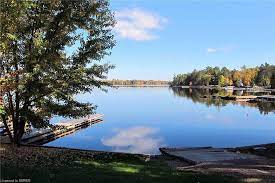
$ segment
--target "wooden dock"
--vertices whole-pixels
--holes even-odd
[[[242,101],[249,101],[257,98],[258,97],[253,95],[249,95],[247,96],[221,96],[221,99],[227,100]]]
[[[241,96],[234,96],[236,95],[230,96],[219,96],[213,95],[212,98],[220,98],[224,100],[232,100],[242,102],[253,101],[258,100],[256,101],[271,102],[275,102],[275,95],[267,95],[257,96],[253,95]],[[207,98],[205,95],[203,98]]]
[[[62,121],[60,122],[55,124],[54,128],[50,128],[36,129],[27,134],[25,133],[22,138],[21,143],[24,144],[32,144],[41,145],[49,142],[61,137],[71,134],[80,129],[97,123],[102,122],[103,116],[104,115],[96,114],[95,115],[91,115],[83,118],[66,121]],[[1,137],[1,142],[8,142],[9,140],[7,135],[3,137]]]
[[[275,102],[275,95],[264,95],[263,96],[259,96],[256,98],[263,101],[274,102]]]

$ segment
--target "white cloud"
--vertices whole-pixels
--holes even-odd
[[[208,114],[204,117],[209,120],[213,120],[217,118],[215,116],[211,114]]]
[[[154,30],[161,29],[163,25],[167,22],[167,19],[153,13],[136,8],[132,9],[126,9],[119,11],[116,12],[115,15],[117,22],[116,26],[115,27],[115,31],[118,33],[119,37],[124,38],[130,39],[138,41],[146,41],[156,39],[157,37],[153,32]]]
[[[108,138],[104,138],[100,141],[106,146],[114,147],[114,151],[123,152],[136,153],[153,154],[158,152],[158,148],[163,144],[161,144],[162,140],[159,138],[152,137],[157,131],[157,129],[146,127],[141,127],[134,127],[126,129],[121,129],[117,130],[117,134],[112,137]]]
[[[205,117],[206,120],[210,120],[207,122],[212,122],[221,123],[221,122],[225,123],[229,123],[233,121],[233,119],[229,117],[223,116],[223,117],[210,114],[206,114]]]
[[[218,51],[218,49],[216,48],[207,48],[207,53],[214,53]]]
[[[225,52],[229,52],[233,50],[233,47],[231,46],[227,47],[215,48],[211,48],[211,47],[206,49],[206,52],[209,53]]]

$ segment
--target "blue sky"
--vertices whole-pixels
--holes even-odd
[[[111,9],[116,12],[117,25],[114,31],[116,35],[117,45],[112,51],[112,55],[105,58],[104,60],[116,65],[116,68],[109,73],[109,79],[152,79],[171,80],[174,74],[186,72],[190,72],[194,69],[201,69],[207,66],[225,66],[231,68],[239,68],[244,65],[251,66],[255,66],[265,62],[275,64],[275,0],[177,0],[111,0]]]

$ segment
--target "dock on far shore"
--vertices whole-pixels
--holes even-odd
[[[258,96],[257,99],[268,101],[272,101],[275,102],[275,95],[264,95],[262,96]]]
[[[242,102],[254,101],[271,102],[275,102],[275,95],[264,95],[260,96],[250,95],[244,96],[230,95],[226,96],[220,95],[215,95],[209,96],[206,95],[202,97],[205,98],[211,97],[216,99],[219,98],[225,100],[232,100]]]
[[[246,96],[221,96],[221,99],[229,100],[242,101],[248,101],[253,100],[258,98],[258,97],[253,95],[250,95]]]

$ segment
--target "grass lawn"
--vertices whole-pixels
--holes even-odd
[[[123,182],[127,183],[142,182],[189,182],[199,183],[208,182],[210,183],[215,182],[237,182],[231,179],[217,176],[202,175],[190,173],[184,173],[172,170],[168,167],[166,165],[154,162],[155,163],[146,163],[138,160],[134,161],[120,160],[122,161],[111,161],[89,160],[82,160],[78,161],[72,166],[57,168],[29,168],[23,167],[19,168],[13,167],[1,167],[1,179],[29,178],[34,182],[70,182],[74,183],[79,182],[100,182],[105,183],[110,182]]]
[[[166,165],[165,161],[156,159],[147,161],[145,159],[138,156],[109,154],[95,154],[91,155],[86,153],[81,153],[73,151],[67,152],[61,151],[49,153],[51,154],[43,153],[44,149],[43,149],[42,153],[33,153],[38,149],[36,149],[30,153],[22,152],[20,156],[17,149],[13,156],[19,156],[12,159],[10,154],[6,158],[2,153],[1,157],[1,179],[31,179],[31,182],[37,182],[41,183],[46,182],[60,182],[73,183],[88,182],[95,183],[100,182],[109,183],[120,182],[125,183],[146,182],[150,183],[154,182],[158,183],[165,182],[182,182],[180,183],[189,182],[200,183],[207,182],[211,183],[216,182],[236,182],[237,180],[230,177],[224,177],[216,175],[203,175],[190,172],[181,172],[172,169]],[[38,157],[37,154],[41,154]]]

